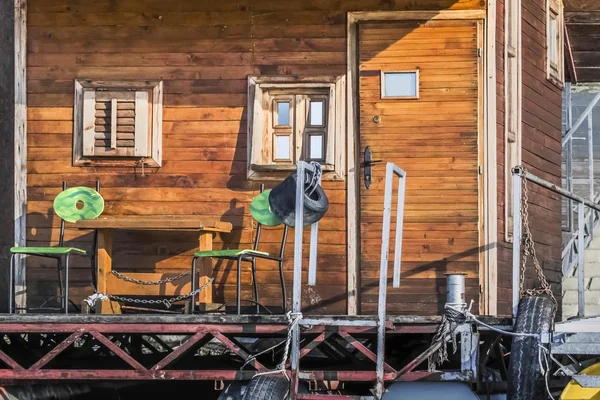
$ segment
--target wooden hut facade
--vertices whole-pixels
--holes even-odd
[[[56,244],[60,233],[60,220],[53,210],[53,199],[61,192],[63,180],[70,186],[99,186],[106,205],[102,216],[148,215],[207,217],[232,226],[229,232],[211,234],[215,250],[252,246],[257,226],[248,207],[263,183],[268,190],[291,173],[297,160],[315,160],[323,166],[323,184],[330,206],[319,226],[317,286],[304,286],[304,312],[323,314],[373,314],[376,310],[383,207],[384,162],[392,161],[407,172],[401,288],[388,291],[388,313],[398,315],[435,315],[444,308],[446,273],[466,273],[466,298],[475,302],[475,311],[485,315],[510,315],[512,302],[511,229],[511,167],[523,164],[536,175],[559,185],[561,174],[561,92],[564,79],[562,7],[561,0],[404,0],[300,1],[254,0],[193,1],[121,0],[17,0],[3,11],[14,21],[3,47],[8,50],[1,73],[16,86],[2,96],[8,117],[2,121],[2,241],[0,261],[8,263],[8,247],[14,243],[33,246]],[[188,271],[199,244],[197,233],[173,231],[114,232],[112,251],[113,268],[125,274],[158,274],[163,277]],[[533,187],[529,193],[531,229],[546,274],[559,293],[561,253],[560,198]],[[57,290],[55,264],[29,257],[17,278],[19,302],[37,306]],[[215,279],[203,302],[221,304],[234,300],[237,277],[232,263],[214,260],[204,274]],[[280,304],[281,294],[277,263],[258,263],[256,279],[263,304]],[[76,305],[93,292],[88,263],[80,259],[71,266],[70,298]],[[92,233],[67,224],[64,237],[69,246],[91,248]],[[260,249],[277,253],[281,236],[281,227],[263,230]],[[286,282],[291,283],[294,237],[289,235],[284,264]],[[177,282],[159,286],[146,294],[174,295],[186,292]],[[241,281],[244,298],[252,295],[250,268],[244,266]],[[120,291],[133,295],[139,286],[132,284]],[[370,150],[373,164],[364,160]]]

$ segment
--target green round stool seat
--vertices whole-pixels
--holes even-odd
[[[269,195],[272,190],[268,190],[261,193],[254,198],[251,203],[250,207],[250,211],[253,218],[258,222],[263,225],[270,226],[279,226],[282,222],[278,218],[271,210],[269,202]]]
[[[104,201],[102,197],[96,190],[86,187],[74,187],[63,191],[54,199],[54,209],[57,215],[65,221],[73,223],[82,220],[87,220],[94,219],[101,215],[104,209]]]

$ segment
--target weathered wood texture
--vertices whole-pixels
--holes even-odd
[[[597,68],[600,63],[600,45],[598,39],[600,36],[598,29],[600,22],[600,2],[592,0],[565,0],[565,19],[572,49],[572,52],[577,74],[578,81],[585,82],[600,82],[600,70]]]
[[[522,149],[522,163],[532,173],[560,186],[561,174],[561,89],[546,79],[545,59],[546,53],[545,0],[523,0],[522,7],[523,85]],[[561,264],[561,250],[562,246],[560,221],[561,211],[560,197],[542,188],[529,184],[529,211],[531,231],[539,260],[560,304]],[[510,315],[512,304],[512,245],[504,241],[504,192],[505,188],[504,169],[504,31],[504,20],[498,19],[497,50],[498,80],[497,88],[498,102],[498,239],[498,289],[499,315]],[[527,267],[528,271],[526,284],[527,288],[539,285],[530,260]],[[503,1],[498,6],[499,15],[504,16]]]
[[[478,0],[404,0],[393,3],[377,0],[326,1],[226,0],[217,2],[137,0],[110,1],[32,0],[29,5],[28,87],[29,123],[28,183],[30,197],[28,226],[29,244],[57,243],[59,220],[50,210],[63,178],[71,185],[93,185],[98,178],[106,201],[106,214],[197,214],[217,216],[233,224],[233,233],[215,236],[215,248],[249,247],[256,228],[249,214],[249,202],[258,192],[258,183],[246,181],[246,92],[248,75],[333,75],[346,73],[346,12],[360,10],[404,10],[481,9],[486,5]],[[103,80],[118,79],[160,79],[164,80],[163,165],[158,171],[146,168],[144,178],[139,168],[84,168],[71,166],[73,83],[74,78]],[[344,313],[346,308],[345,182],[324,182],[331,205],[320,226],[319,263],[316,288],[304,288],[305,312]],[[114,264],[116,270],[174,272],[190,268],[191,256],[199,243],[193,234],[148,232],[136,234],[120,233],[115,235]],[[30,294],[40,300],[57,289],[51,264],[32,261],[28,287]],[[214,302],[232,300],[235,292],[235,274],[232,263],[215,262]],[[259,292],[266,304],[279,304],[279,289],[276,263],[258,263]],[[72,289],[75,302],[90,291],[87,266],[75,264]],[[277,251],[279,229],[265,229],[262,238],[267,251]],[[66,233],[68,243],[87,246],[92,235],[69,229]],[[285,268],[287,283],[291,283],[293,252],[291,234],[286,250]],[[426,279],[434,276],[420,274],[413,277],[415,288],[422,284],[434,291],[440,280]],[[409,230],[404,237],[418,247],[422,232]],[[250,271],[243,267],[243,293],[250,295]],[[397,302],[414,301],[413,295],[397,294]],[[366,234],[380,236],[376,228]]]
[[[0,265],[8,266],[10,257],[9,248],[14,245],[14,162],[14,139],[15,105],[14,78],[15,74],[14,57],[14,1],[1,1],[0,6],[0,48],[0,92],[0,140],[0,181],[2,189],[0,193],[0,226],[4,227],[0,231]],[[0,292],[7,294],[8,268],[1,268],[0,281]],[[4,312],[8,308],[6,295],[0,297],[0,310]]]
[[[478,106],[481,59],[478,55],[480,33],[477,20],[455,21],[362,22],[359,25],[360,89],[360,148],[362,153],[367,145],[373,150],[373,158],[395,163],[408,172],[404,220],[405,233],[402,250],[402,283],[400,289],[388,289],[388,311],[395,313],[431,314],[442,312],[445,299],[444,285],[438,286],[445,273],[467,273],[467,297],[478,303],[480,255],[478,153],[479,125],[480,120]],[[372,186],[367,190],[363,184],[365,170],[361,171],[361,261],[362,311],[372,313],[377,311],[377,290],[379,274],[385,169],[383,163],[374,167]],[[411,71],[419,68],[419,99],[380,99],[380,72]],[[390,251],[396,249],[391,242]]]

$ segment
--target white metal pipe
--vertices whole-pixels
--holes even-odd
[[[520,286],[519,281],[520,277],[521,247],[521,215],[520,211],[521,199],[521,180],[523,179],[519,173],[513,173],[513,253],[512,263],[513,265],[512,272],[512,293],[513,317],[515,322],[516,319],[520,294]]]
[[[310,246],[309,262],[308,279],[308,286],[315,286],[316,284],[317,255],[318,233],[318,221],[311,225]]]
[[[562,146],[564,147],[567,142],[571,139],[574,133],[581,125],[585,120],[600,99],[600,93],[598,93],[591,102],[573,126],[566,133],[562,140]]]
[[[584,203],[578,203],[578,275],[578,317],[585,317],[585,292],[584,261],[584,249],[585,251],[584,234],[585,227],[584,218]]]
[[[446,305],[463,307],[466,308],[465,293],[465,274],[446,274]]]
[[[302,258],[303,236],[303,221],[304,199],[304,187],[305,165],[304,161],[299,161],[297,167],[297,176],[295,213],[294,240],[294,261],[293,284],[293,300],[292,309],[294,313],[301,313],[301,295],[302,273]],[[291,351],[292,387],[291,393],[295,393],[295,387],[297,383],[299,368],[299,349],[300,345],[299,341],[300,337],[299,326],[297,323],[292,329]]]
[[[378,326],[377,349],[376,372],[376,376],[375,399],[382,399],[384,385],[384,361],[386,318],[387,279],[391,216],[392,190],[394,171],[394,167],[393,163],[388,162],[386,166],[386,173],[384,198],[383,217],[382,240],[380,260],[379,294],[378,301]]]
[[[397,176],[399,176],[397,200],[397,212],[396,225],[395,246],[394,265],[393,288],[400,288],[401,267],[402,247],[403,228],[404,210],[405,197],[406,179],[406,174],[404,171],[400,170],[395,173],[402,172]]]

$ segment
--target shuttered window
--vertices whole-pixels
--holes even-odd
[[[133,164],[143,163],[149,166],[160,166],[161,143],[162,85],[151,87],[139,85],[126,86],[121,82],[115,82],[112,87],[106,83],[88,87],[81,86],[79,93],[76,82],[75,138],[74,159],[75,165],[88,165],[92,163],[106,164],[116,160],[122,165],[124,160],[128,160]]]
[[[563,4],[562,0],[547,0],[546,34],[547,40],[547,78],[561,87],[564,82],[564,17]]]

